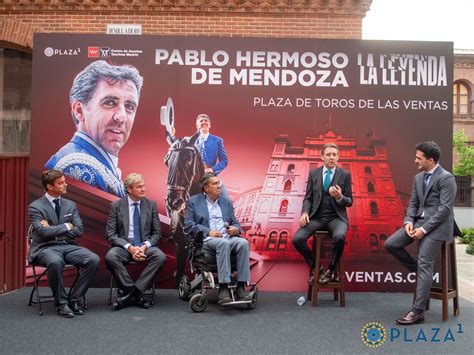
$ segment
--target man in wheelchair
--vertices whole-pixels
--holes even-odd
[[[202,193],[193,196],[188,200],[185,221],[185,230],[188,235],[195,237],[202,232],[203,238],[203,248],[215,251],[219,283],[218,304],[231,303],[228,286],[231,280],[231,253],[237,256],[237,283],[236,296],[238,300],[250,300],[249,296],[245,291],[245,284],[250,280],[249,247],[247,240],[240,237],[241,228],[235,217],[233,206],[231,201],[221,196],[221,182],[213,172],[204,173],[200,181]]]

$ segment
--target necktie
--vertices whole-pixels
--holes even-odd
[[[140,218],[140,213],[138,205],[138,203],[134,203],[133,222],[133,226],[134,230],[133,235],[134,233],[134,245],[139,247],[142,243],[141,227]]]
[[[324,191],[327,191],[329,187],[331,181],[331,177],[332,171],[330,170],[326,170],[325,174],[326,174],[323,185]]]
[[[424,195],[426,191],[428,186],[429,179],[432,174],[430,173],[426,173],[424,174],[423,183],[423,193]]]
[[[205,161],[205,141],[203,137],[201,137],[200,140],[200,151],[201,157],[204,163]]]
[[[59,199],[54,199],[53,202],[55,206],[55,211],[58,219],[59,221],[60,215],[60,208]]]

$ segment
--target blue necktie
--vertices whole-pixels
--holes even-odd
[[[201,157],[203,162],[205,162],[205,142],[204,138],[201,137],[200,140],[200,151]]]
[[[331,170],[326,170],[325,174],[326,174],[323,185],[324,191],[327,191],[330,185],[331,180],[331,176],[332,172]]]
[[[429,173],[425,173],[424,175],[423,182],[423,193],[424,195],[427,189],[430,176],[433,174]]]
[[[53,202],[55,206],[55,211],[59,222],[60,216],[60,208],[59,199],[54,199]]]
[[[140,205],[138,203],[134,203],[133,221],[134,235],[134,245],[139,247],[142,243],[141,227],[140,218],[140,213],[138,205]]]

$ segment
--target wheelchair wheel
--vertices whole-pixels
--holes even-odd
[[[190,299],[191,297],[191,286],[187,277],[185,275],[181,277],[178,287],[178,290],[179,298],[186,301]]]
[[[207,308],[208,300],[207,301],[207,296],[202,294],[195,294],[191,299],[189,303],[191,308],[193,312],[198,312],[196,313],[202,312]]]
[[[251,297],[251,303],[248,303],[247,306],[248,309],[253,309],[255,308],[257,303],[258,291],[256,287],[249,292],[249,294]]]

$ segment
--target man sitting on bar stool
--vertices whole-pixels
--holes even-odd
[[[309,265],[312,271],[315,261],[314,255],[308,246],[307,241],[317,230],[325,230],[331,233],[333,242],[332,253],[332,258],[327,271],[320,270],[319,284],[327,284],[331,279],[344,249],[345,235],[348,228],[348,217],[346,208],[352,206],[352,190],[350,173],[336,166],[339,158],[338,147],[335,143],[328,142],[323,146],[321,155],[324,165],[310,171],[307,183],[306,193],[304,199],[299,229],[292,239],[293,244]],[[309,281],[313,285],[314,277],[311,271]]]
[[[454,214],[453,207],[457,189],[454,176],[440,166],[438,162],[440,157],[441,151],[438,145],[432,141],[420,143],[416,146],[415,163],[420,172],[414,176],[410,201],[404,221],[404,227],[398,230],[385,241],[385,249],[401,262],[411,273],[417,272],[416,298],[411,310],[395,322],[400,325],[411,325],[424,321],[424,311],[427,307],[430,295],[436,258],[440,253],[442,242],[453,240],[454,220]],[[419,242],[417,259],[413,258],[404,248],[416,240]]]

